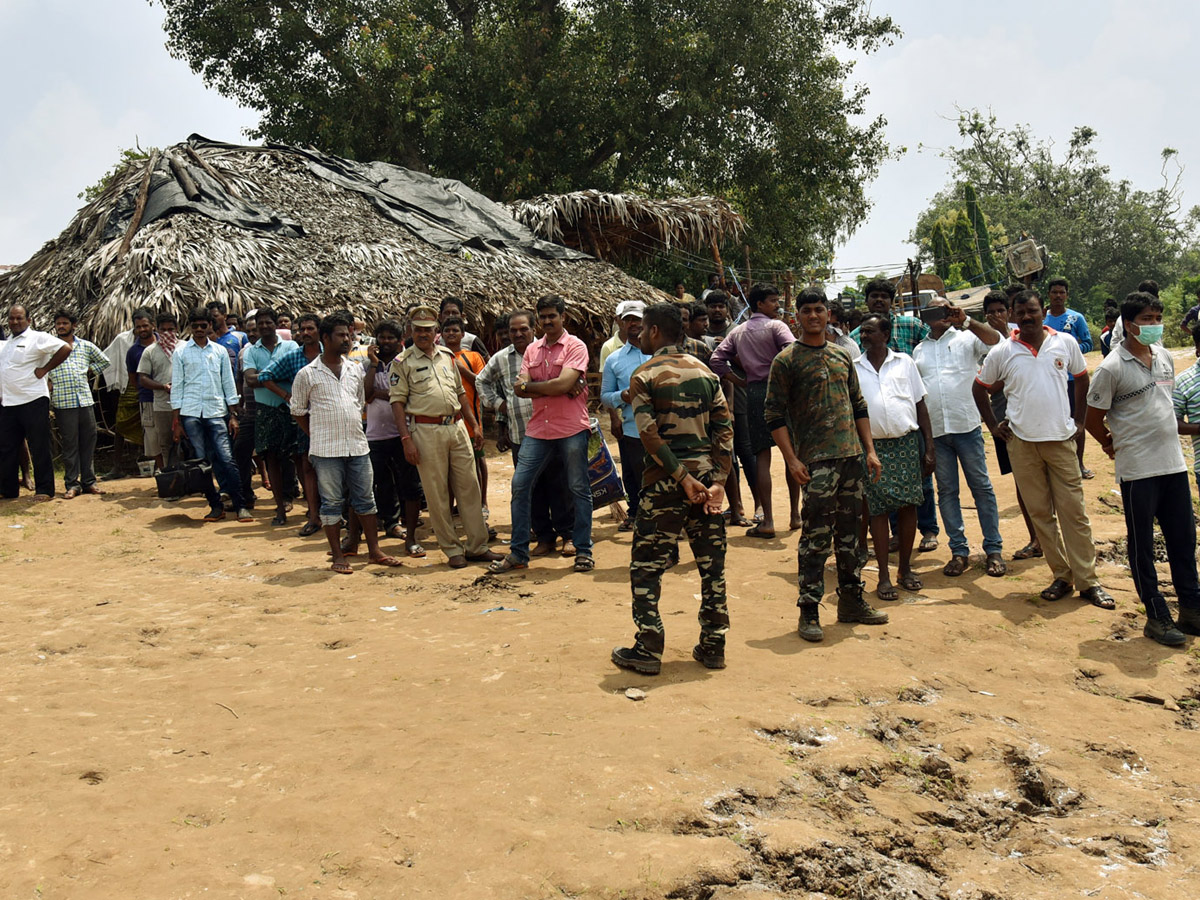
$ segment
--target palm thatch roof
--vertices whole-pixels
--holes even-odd
[[[120,170],[97,198],[82,208],[62,233],[15,269],[0,275],[0,302],[23,304],[42,328],[54,310],[65,305],[80,313],[80,332],[103,344],[130,326],[131,312],[139,307],[185,315],[193,307],[218,299],[239,314],[267,304],[293,313],[346,308],[372,322],[401,315],[418,302],[436,302],[448,294],[465,298],[471,327],[486,334],[496,316],[553,292],[566,298],[571,329],[607,335],[616,303],[627,298],[653,302],[670,298],[608,263],[556,247],[561,254],[535,252],[539,243],[499,205],[459,185],[381,163],[361,164],[321,157],[376,180],[394,177],[400,185],[417,184],[415,206],[402,208],[400,218],[420,219],[415,229],[398,223],[396,213],[336,174],[315,175],[315,152],[279,145],[252,147],[216,144],[194,135],[189,140]],[[484,209],[484,218],[498,227],[503,241],[464,240],[452,247],[417,236],[433,222],[418,206],[441,191],[448,207],[467,201]],[[254,211],[253,228],[220,220],[221,211]],[[136,206],[153,207],[160,187],[179,203],[158,202],[157,219]],[[208,205],[210,215],[193,211],[187,200]]]
[[[745,219],[723,199],[707,196],[684,198],[652,199],[633,194],[588,190],[558,195],[543,195],[509,204],[514,217],[540,238],[587,252],[604,260],[621,261],[643,259],[675,249],[708,255],[715,246],[740,239],[746,228]]]

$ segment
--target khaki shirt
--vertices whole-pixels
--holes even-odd
[[[435,346],[433,357],[428,356],[414,345],[403,351],[392,361],[389,371],[389,401],[404,403],[408,415],[435,416],[449,416],[461,412],[460,396],[465,392],[452,352],[444,346]]]

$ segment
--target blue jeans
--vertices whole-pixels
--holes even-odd
[[[322,526],[335,526],[341,522],[343,502],[348,492],[351,508],[360,515],[375,515],[377,511],[373,488],[373,470],[369,453],[352,457],[323,457],[310,455],[309,459],[316,474],[320,499],[320,517]]]
[[[510,550],[513,559],[521,564],[530,561],[529,550],[533,486],[552,457],[558,456],[565,470],[568,490],[574,500],[575,511],[572,536],[578,556],[592,557],[592,499],[588,471],[587,448],[590,431],[585,429],[574,435],[558,439],[537,439],[527,435],[520,445],[520,452],[511,487],[512,539]]]
[[[1002,541],[999,531],[998,507],[987,469],[982,429],[978,428],[971,432],[945,435],[935,438],[938,507],[947,531],[951,553],[960,556],[969,555],[969,546],[965,536],[959,496],[959,469],[960,463],[974,501],[984,538],[983,549],[986,554],[999,554],[1002,550]]]
[[[210,463],[220,489],[228,495],[235,509],[244,509],[246,500],[242,493],[240,473],[234,461],[226,420],[222,418],[204,418],[192,416],[180,416],[181,425],[198,458],[204,458]],[[220,508],[219,496],[214,492],[206,498],[214,509]]]

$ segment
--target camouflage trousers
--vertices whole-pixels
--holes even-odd
[[[839,586],[860,586],[862,569],[866,560],[866,552],[860,541],[860,526],[863,514],[864,472],[862,457],[853,457],[818,461],[809,465],[811,481],[803,487],[802,529],[798,549],[799,597],[797,605],[820,603],[824,593],[824,568],[832,542],[834,548]]]
[[[630,571],[633,621],[637,629],[637,644],[640,649],[661,659],[665,641],[663,625],[659,612],[662,576],[682,533],[686,535],[701,577],[700,644],[706,649],[723,649],[729,624],[724,571],[726,550],[725,524],[722,515],[705,513],[703,505],[689,503],[682,487],[670,478],[643,488],[635,519]]]

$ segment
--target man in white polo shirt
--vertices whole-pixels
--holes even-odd
[[[28,441],[36,486],[35,501],[49,501],[55,494],[55,473],[51,449],[50,406],[50,386],[45,377],[68,358],[72,349],[67,343],[50,334],[34,330],[25,307],[18,304],[8,309],[9,338],[0,344],[0,496],[9,499],[19,496],[19,460],[24,443]]]
[[[1082,427],[1089,381],[1087,367],[1077,341],[1044,325],[1045,310],[1038,292],[1027,289],[1014,297],[1012,315],[1019,328],[1018,333],[989,351],[972,390],[978,411],[992,434],[1006,442],[1017,482],[1054,580],[1040,595],[1049,602],[1069,597],[1077,587],[1082,598],[1101,608],[1114,609],[1114,599],[1099,585],[1095,568],[1095,549],[1085,505],[1074,437]],[[989,386],[1004,381],[1008,418],[997,423],[988,394]],[[1070,374],[1074,380],[1076,419],[1072,419],[1065,388]]]
[[[976,507],[983,538],[987,574],[996,578],[1005,575],[997,501],[988,473],[980,417],[973,400],[972,388],[981,360],[1001,339],[1001,335],[986,323],[973,321],[965,312],[939,296],[928,305],[939,312],[930,314],[930,334],[914,347],[912,355],[927,391],[926,402],[932,427],[936,457],[937,502],[950,544],[951,558],[942,571],[946,576],[960,576],[969,569],[969,546],[965,533],[959,491],[959,470],[960,464]]]
[[[1175,382],[1174,362],[1171,353],[1157,344],[1163,333],[1163,304],[1156,295],[1141,291],[1127,295],[1120,310],[1127,334],[1098,367],[1089,390],[1085,425],[1114,461],[1124,506],[1129,564],[1135,587],[1148,615],[1144,635],[1168,647],[1186,644],[1185,633],[1200,634],[1200,591],[1195,558],[1196,534],[1186,465],[1178,437],[1179,430],[1171,397]],[[1154,521],[1162,530],[1173,586],[1179,602],[1178,627],[1160,590],[1154,559]]]

